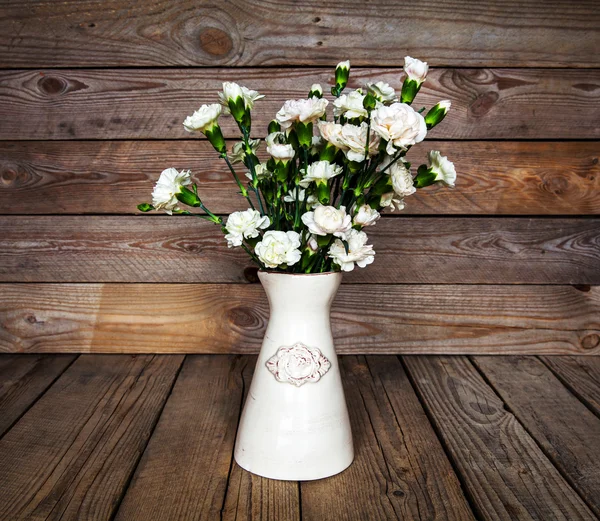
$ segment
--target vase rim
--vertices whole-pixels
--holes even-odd
[[[342,272],[333,271],[318,273],[294,273],[280,272],[268,270],[259,269],[258,272],[260,274],[266,274],[270,276],[275,275],[300,277],[315,276],[341,275]]]

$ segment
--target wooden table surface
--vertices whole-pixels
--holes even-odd
[[[4,355],[0,356],[0,520],[11,520],[259,520],[497,520],[593,520],[600,514],[600,357],[448,356],[342,356],[341,363],[357,456],[351,468],[336,476],[315,482],[280,482],[253,476],[237,466],[232,457],[238,418],[254,367],[256,357],[237,355]]]

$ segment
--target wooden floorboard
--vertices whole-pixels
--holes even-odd
[[[436,427],[438,434],[444,442],[461,477],[480,519],[489,520],[559,520],[563,521],[592,520],[597,518],[577,493],[573,490],[523,427],[514,415],[507,411],[503,402],[494,392],[466,357],[424,357],[403,357],[413,381]]]
[[[15,425],[0,441],[0,520],[99,521],[111,518],[150,435],[182,362],[182,356],[125,356],[90,355],[80,357]]]
[[[0,356],[0,438],[6,432],[53,383],[76,358],[76,355],[32,355],[16,354]]]
[[[534,357],[493,357],[482,356],[474,358],[474,363],[499,395],[508,408],[520,422],[596,514],[600,516],[600,420],[564,386],[543,363]]]

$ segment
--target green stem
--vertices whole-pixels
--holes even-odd
[[[248,194],[247,189],[243,186],[228,157],[226,151],[220,155],[225,161],[229,168],[229,169],[233,176],[240,190],[240,192],[247,200],[251,208],[255,209],[254,205],[251,200]]]
[[[241,245],[244,249],[249,255],[254,262],[261,268],[263,268],[263,266],[262,264],[256,255],[243,243]]]
[[[252,177],[252,190],[255,194],[257,198],[259,205],[261,215],[266,215],[260,194],[260,193],[257,187],[258,185],[254,162],[250,159],[250,170]],[[243,140],[245,148],[247,154],[251,149],[249,141],[249,132],[246,127],[242,127]]]

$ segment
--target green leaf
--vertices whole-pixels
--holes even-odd
[[[138,205],[137,204],[137,209],[142,212],[148,212],[154,210],[155,210],[154,206],[148,203],[142,203]]]

